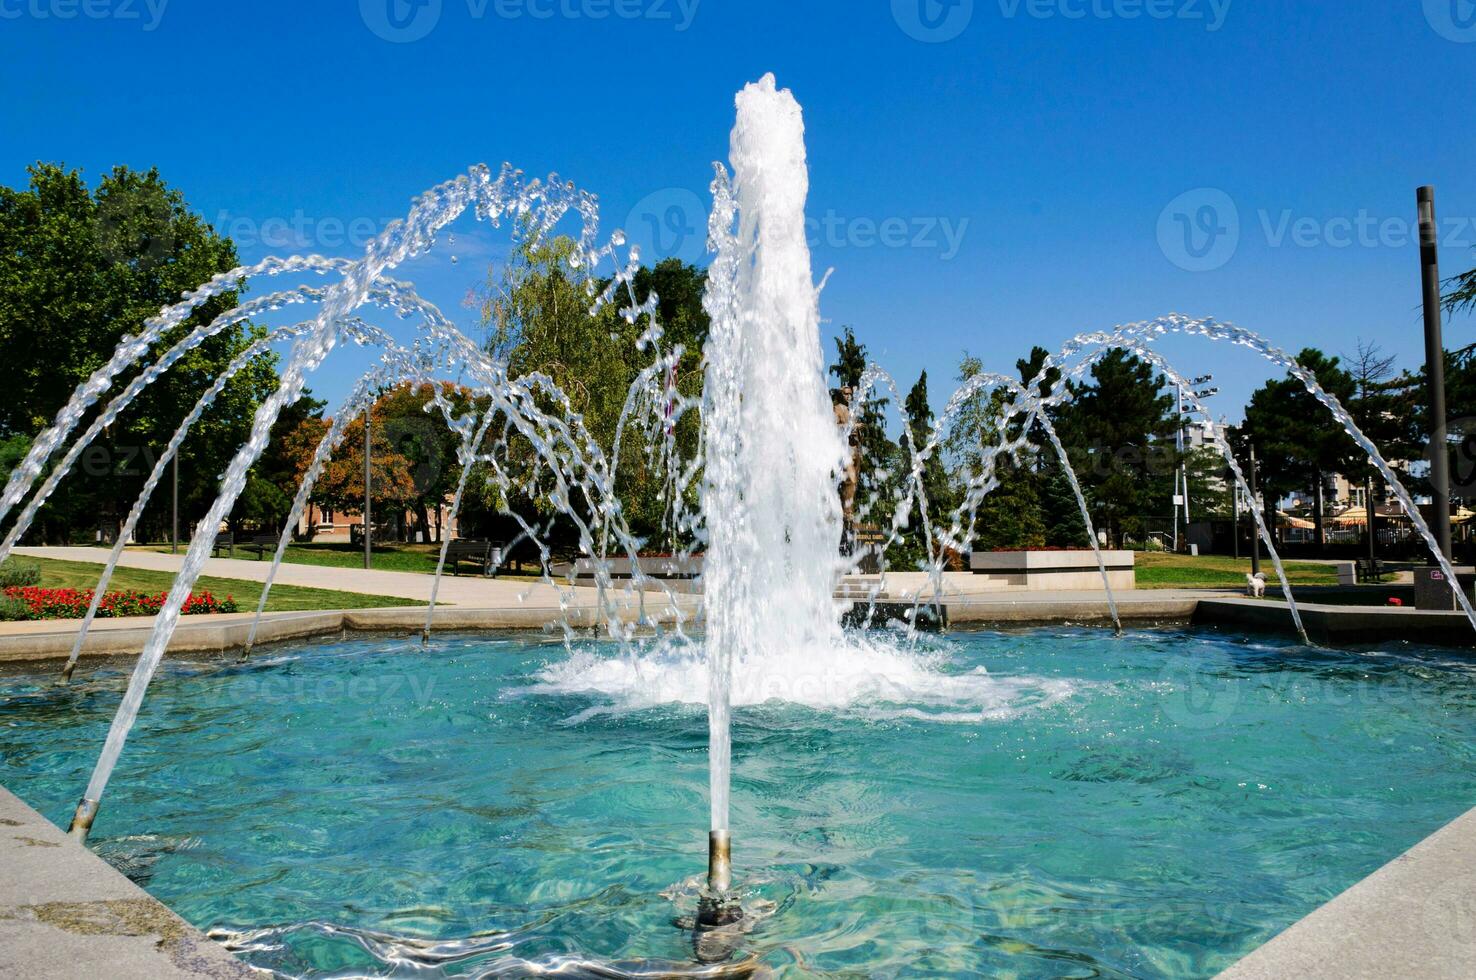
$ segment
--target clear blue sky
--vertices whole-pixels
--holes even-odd
[[[403,215],[413,194],[478,162],[512,161],[535,175],[555,170],[602,194],[607,221],[651,241],[647,215],[680,217],[706,196],[711,161],[725,157],[736,89],[770,70],[806,107],[817,271],[836,269],[821,306],[831,331],[849,323],[904,386],[926,367],[941,405],[965,348],[1004,371],[1035,342],[1054,348],[1075,332],[1174,311],[1232,319],[1294,350],[1310,343],[1338,353],[1371,338],[1412,367],[1421,353],[1417,247],[1408,232],[1417,184],[1435,183],[1446,228],[1445,272],[1476,265],[1476,133],[1470,123],[1476,68],[1476,12],[1470,0],[853,0],[418,0],[216,3],[199,0],[0,0],[1,182],[18,185],[35,159],[81,165],[92,179],[114,163],[158,167],[198,210],[239,239],[245,258],[297,249],[346,254],[351,224]],[[457,265],[439,256],[405,272],[470,326],[456,299],[484,273],[493,240],[467,228]],[[1232,416],[1268,371],[1244,352],[1178,345],[1170,349],[1189,374],[1214,372],[1226,391],[1215,409]],[[1476,342],[1469,317],[1447,325],[1448,346]],[[350,374],[345,367],[313,383],[322,394],[340,394]],[[694,240],[667,233],[657,245],[695,259]]]

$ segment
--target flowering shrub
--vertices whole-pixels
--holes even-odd
[[[95,591],[65,588],[53,589],[30,586],[4,588],[7,610],[28,609],[28,616],[10,618],[45,619],[79,619],[85,616]],[[167,591],[151,594],[130,590],[106,592],[98,608],[97,617],[153,616],[158,613],[167,599]],[[232,596],[219,599],[209,592],[191,593],[181,611],[186,615],[236,612],[238,607]]]

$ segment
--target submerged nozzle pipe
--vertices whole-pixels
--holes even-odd
[[[710,891],[719,894],[726,894],[731,888],[731,843],[730,832],[726,830],[712,830],[709,835],[709,854],[708,887]]]
[[[730,925],[743,918],[741,905],[731,897],[731,839],[729,830],[712,830],[709,834],[709,862],[707,882],[707,893],[699,900],[697,922],[698,928],[709,929]]]
[[[84,797],[78,804],[68,829],[68,834],[80,842],[85,843],[100,806],[100,801]]]

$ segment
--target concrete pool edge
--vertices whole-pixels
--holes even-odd
[[[1219,980],[1277,980],[1288,977],[1370,980],[1416,976],[1429,980],[1465,980],[1476,975],[1476,812],[1474,808],[1285,930],[1220,975]]]
[[[1463,613],[1368,606],[1328,605],[1304,601],[1297,607],[1314,642],[1357,645],[1393,641],[1421,642],[1470,650],[1476,641]],[[1280,601],[1248,599],[1223,590],[1134,590],[1116,596],[1120,619],[1132,624],[1209,626],[1289,634],[1293,629],[1287,605]],[[1017,593],[944,597],[948,623],[973,627],[1020,627],[1062,624],[1098,624],[1111,622],[1108,606],[1101,592]],[[425,606],[268,613],[263,616],[256,642],[261,645],[353,632],[417,633],[425,626]],[[540,604],[512,607],[441,606],[434,611],[434,631],[539,630],[565,616],[576,628],[596,625],[592,606],[572,604],[565,609]],[[0,663],[65,659],[76,638],[77,620],[0,622]],[[182,618],[167,649],[170,654],[220,654],[243,648],[249,633],[252,613]],[[152,629],[152,618],[95,621],[81,653],[88,658],[134,656],[141,650]],[[700,596],[678,596],[683,617],[692,623],[701,619]],[[675,619],[662,601],[646,603],[646,617],[668,623]],[[634,622],[643,612],[638,598],[630,600],[621,618]]]
[[[0,975],[33,978],[93,976],[130,980],[184,980],[190,978],[237,980],[262,976],[185,921],[86,848],[82,847],[5,788],[0,786],[0,861],[7,873],[0,876]]]

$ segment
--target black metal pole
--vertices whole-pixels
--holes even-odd
[[[1379,561],[1379,527],[1376,523],[1380,511],[1374,505],[1374,474],[1368,474],[1364,479],[1364,510],[1368,518],[1368,576],[1372,577]]]
[[[1440,281],[1438,263],[1438,240],[1433,186],[1423,186],[1417,192],[1420,233],[1428,403],[1430,415],[1430,479],[1432,491],[1432,529],[1442,553],[1448,560],[1452,555],[1449,504],[1449,481],[1447,447],[1447,431]],[[1436,564],[1432,555],[1431,564]]]
[[[364,425],[364,493],[363,507],[364,567],[368,571],[372,566],[371,475],[371,450],[372,443],[370,414],[366,409]]]
[[[1257,484],[1258,480],[1256,454],[1252,445],[1250,452],[1248,478],[1248,488],[1250,495],[1249,506],[1251,510],[1252,521],[1251,530],[1251,563],[1252,575],[1260,574],[1260,540],[1255,519],[1255,511],[1258,506],[1257,497]]]
[[[171,553],[177,553],[179,524],[178,519],[179,491],[178,453],[172,459],[173,492],[172,498]]]

